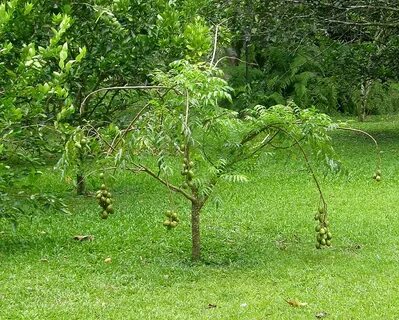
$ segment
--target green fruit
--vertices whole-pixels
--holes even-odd
[[[191,179],[194,177],[194,172],[191,170],[190,169],[187,173],[188,178]]]
[[[192,161],[190,161],[189,164],[190,167],[193,167],[194,166],[194,162]]]
[[[321,228],[319,232],[319,233],[323,235],[324,234],[326,233],[326,229],[325,228]]]
[[[106,199],[103,195],[100,199],[102,203],[106,203],[107,197]]]
[[[107,195],[108,198],[112,198],[112,195],[109,191]]]
[[[103,211],[101,215],[102,220],[103,219],[107,219],[108,218],[108,214],[107,211]]]
[[[108,205],[106,209],[107,212],[111,214],[114,213],[114,210],[112,205]]]
[[[377,176],[381,176],[381,170],[379,169],[377,169],[375,175]]]
[[[327,238],[328,240],[332,239],[332,233],[330,232],[327,233]]]
[[[321,244],[320,243],[316,243],[316,249],[321,249]]]
[[[319,218],[319,214],[317,214],[314,216],[314,220],[318,220]]]
[[[187,189],[189,187],[187,183],[188,182],[183,182],[182,187],[182,188]]]
[[[170,217],[174,220],[178,219],[177,213],[176,212],[172,212],[172,213]]]
[[[381,180],[381,176],[376,176],[375,180],[378,182],[382,181]]]
[[[324,213],[324,207],[319,207],[318,209],[319,213]]]
[[[178,222],[176,221],[171,221],[170,224],[171,227],[174,228],[177,226]]]
[[[106,190],[106,185],[104,184],[101,185],[101,190]]]
[[[327,246],[331,246],[331,241],[330,240],[326,240],[326,244]]]
[[[99,175],[100,179],[103,179],[104,177],[104,173],[100,173]]]
[[[102,193],[102,194],[105,198],[106,196],[107,198],[108,192],[107,190],[103,190]]]
[[[87,139],[83,138],[81,141],[81,145],[86,145],[87,143]]]
[[[171,210],[167,210],[165,213],[166,216],[170,218],[172,215],[172,211]]]
[[[105,203],[109,205],[112,203],[111,199],[109,198],[107,198]]]
[[[319,221],[322,222],[323,222],[324,218],[324,216],[325,215],[321,214],[319,216]]]
[[[171,223],[171,221],[169,220],[165,220],[163,223],[164,226],[169,227]]]
[[[315,231],[318,232],[322,229],[321,228],[319,224],[318,226],[315,227]]]
[[[97,193],[96,196],[96,198],[100,200],[102,196],[102,194],[101,193]]]
[[[327,219],[324,223],[324,224],[327,228],[329,226],[329,222]]]
[[[321,245],[326,245],[326,240],[324,239],[323,238],[320,242]]]

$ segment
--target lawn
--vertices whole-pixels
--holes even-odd
[[[203,261],[197,265],[190,262],[190,232],[188,203],[180,198],[171,198],[169,192],[146,176],[120,174],[109,184],[114,195],[116,213],[107,220],[100,220],[95,198],[71,196],[72,187],[61,180],[57,174],[48,169],[37,183],[43,191],[55,191],[63,195],[70,204],[72,215],[51,212],[39,213],[31,219],[22,219],[15,234],[7,221],[0,222],[0,319],[284,319],[316,319],[316,315],[331,319],[399,319],[399,191],[399,117],[375,118],[364,124],[354,122],[352,126],[367,130],[378,139],[382,152],[382,180],[379,184],[371,178],[375,168],[375,150],[371,141],[360,135],[344,131],[334,133],[334,144],[348,175],[324,175],[321,169],[317,170],[329,207],[333,247],[321,250],[315,250],[315,223],[313,217],[318,205],[317,190],[301,158],[295,153],[278,152],[275,156],[262,158],[260,166],[251,170],[249,183],[236,185],[222,184],[217,190],[223,202],[212,201],[205,207],[202,218]],[[162,225],[166,209],[177,209],[182,221],[176,229],[168,231]],[[94,235],[94,241],[75,241],[74,235]],[[299,307],[291,306],[288,302],[293,300],[307,304]],[[92,180],[93,191],[100,184],[99,180]]]

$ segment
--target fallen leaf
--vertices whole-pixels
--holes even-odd
[[[320,319],[325,317],[329,314],[328,313],[324,311],[321,311],[315,314],[316,318]]]
[[[305,302],[301,302],[295,299],[291,299],[289,300],[285,300],[287,303],[293,307],[303,307],[308,305],[309,304]]]
[[[215,304],[208,304],[207,308],[209,309],[211,308],[215,308],[218,306]]]
[[[103,262],[107,263],[111,263],[112,261],[113,260],[109,257],[103,260],[105,261]]]
[[[73,237],[74,240],[83,241],[92,241],[94,240],[94,236],[92,235],[77,235]]]

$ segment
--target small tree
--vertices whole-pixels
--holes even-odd
[[[192,261],[200,260],[201,251],[200,228],[200,217],[201,211],[220,180],[226,180],[235,184],[248,180],[244,174],[247,160],[255,162],[262,152],[269,152],[274,148],[280,146],[298,146],[306,157],[305,144],[327,159],[332,152],[329,142],[328,130],[334,127],[328,115],[318,113],[315,109],[301,109],[294,105],[277,105],[268,109],[260,105],[241,114],[218,106],[221,100],[231,100],[230,93],[231,89],[223,78],[222,72],[213,66],[205,63],[193,64],[183,60],[172,63],[170,72],[156,71],[153,76],[157,90],[165,90],[161,95],[157,94],[138,113],[128,127],[121,131],[110,145],[108,153],[114,152],[120,166],[127,170],[146,173],[172,191],[186,198],[191,203]],[[321,198],[319,220],[322,229],[327,227],[327,207],[319,187]],[[178,220],[169,212],[170,221],[165,221],[165,225],[173,228]],[[180,169],[176,165],[176,159],[180,164]]]

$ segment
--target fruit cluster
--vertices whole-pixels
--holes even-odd
[[[103,219],[107,219],[109,214],[114,214],[112,195],[107,189],[106,185],[102,183],[101,188],[101,189],[97,191],[96,197],[100,206],[102,209],[101,214],[101,218]]]
[[[373,180],[374,178],[377,182],[381,181],[381,170],[379,169],[377,169],[373,176]]]
[[[167,218],[163,223],[163,225],[169,229],[175,228],[178,225],[179,221],[180,221],[176,212],[169,210],[167,210],[165,214]]]
[[[184,176],[186,176],[186,181],[184,185],[182,186],[187,187],[191,187],[193,186],[193,182],[192,182],[194,175],[194,173],[192,169],[194,165],[194,163],[186,158],[184,158],[183,163],[183,167],[181,173]]]
[[[315,216],[315,220],[316,220],[320,223],[316,226],[315,230],[317,234],[317,238],[316,247],[318,250],[324,246],[331,246],[332,235],[328,228],[329,224],[326,211],[324,207],[320,207],[317,214]]]

